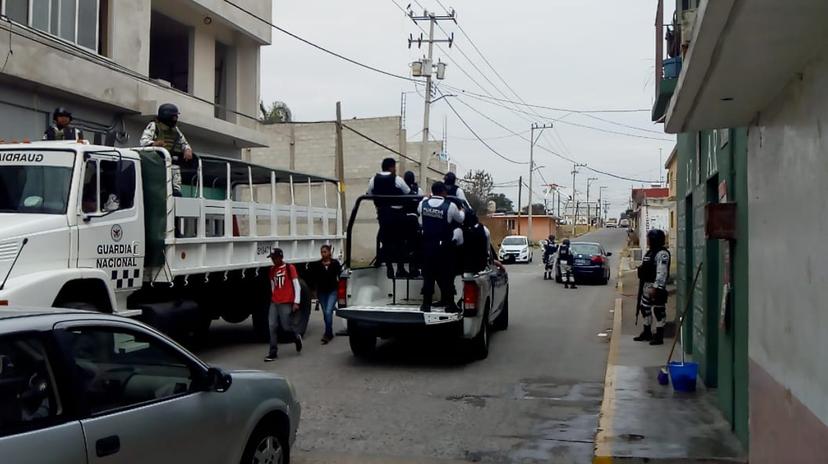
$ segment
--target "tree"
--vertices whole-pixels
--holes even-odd
[[[514,212],[514,204],[512,200],[508,198],[505,194],[501,193],[493,193],[488,196],[488,201],[494,201],[496,206],[496,211],[509,212]]]
[[[494,187],[493,177],[486,170],[476,170],[468,172],[464,177],[461,185],[466,195],[467,200],[472,208],[478,215],[484,215],[487,211],[487,207],[488,199],[491,194]]]
[[[290,122],[292,121],[292,112],[286,103],[279,101],[275,101],[267,108],[264,103],[260,101],[260,109],[261,113],[260,122],[267,125]]]
[[[540,203],[536,203],[532,205],[532,214],[535,215],[545,215],[546,213],[546,209],[544,204]],[[527,205],[521,209],[521,213],[524,214],[528,214],[529,209]]]

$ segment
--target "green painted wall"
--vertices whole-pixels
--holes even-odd
[[[678,137],[677,210],[678,307],[681,311],[690,299],[691,304],[683,327],[684,349],[700,366],[700,374],[707,387],[717,388],[718,402],[724,414],[731,422],[737,435],[746,445],[748,437],[747,338],[748,322],[747,185],[747,131],[742,129],[682,134]],[[706,204],[720,201],[737,202],[738,225],[737,232],[739,239],[733,242],[706,239],[704,231]],[[690,288],[697,264],[703,262],[702,272],[694,289]],[[728,275],[730,283],[726,312],[722,312],[722,300]],[[720,185],[726,183],[726,198],[721,198]]]

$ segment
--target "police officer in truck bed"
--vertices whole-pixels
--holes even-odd
[[[378,255],[378,261],[386,263],[388,279],[395,279],[393,263],[398,263],[396,278],[406,278],[408,274],[404,266],[406,260],[403,250],[400,230],[405,221],[405,213],[402,202],[385,199],[375,199],[374,201],[377,211],[377,217],[379,225],[379,241],[381,245]],[[403,179],[396,174],[396,160],[392,158],[384,158],[381,167],[382,171],[374,176],[369,182],[367,193],[371,195],[406,195],[410,193],[410,189]]]
[[[418,208],[423,230],[423,302],[421,308],[422,312],[430,312],[435,282],[440,286],[441,302],[445,304],[446,312],[460,312],[454,300],[455,289],[453,283],[456,247],[454,230],[464,222],[465,216],[464,212],[453,203],[445,198],[448,193],[446,186],[443,182],[435,182],[432,186],[432,195],[421,202]]]

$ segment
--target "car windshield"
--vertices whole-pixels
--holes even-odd
[[[0,213],[57,214],[62,214],[66,213],[72,172],[72,167],[28,165],[6,165],[0,164]]]
[[[602,254],[601,248],[597,245],[591,244],[582,244],[576,243],[571,246],[573,254],[588,255],[598,255]]]
[[[517,246],[526,245],[528,240],[524,237],[508,237],[503,240],[502,245],[511,246]]]

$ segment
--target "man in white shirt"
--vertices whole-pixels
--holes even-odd
[[[446,312],[460,312],[454,300],[455,291],[453,282],[456,259],[455,255],[458,237],[455,232],[465,219],[464,212],[457,207],[454,203],[446,199],[447,192],[446,185],[442,182],[435,182],[432,187],[432,195],[421,202],[418,209],[423,230],[423,302],[421,308],[422,312],[430,312],[435,282],[440,287],[441,301],[446,306]],[[459,236],[462,241],[462,232]]]

